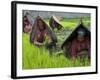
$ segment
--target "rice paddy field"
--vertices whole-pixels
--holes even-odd
[[[52,57],[49,53],[49,52],[44,46],[40,48],[37,47],[33,44],[31,44],[29,38],[30,40],[30,35],[25,33],[23,33],[23,38],[22,43],[23,41],[22,47],[23,51],[22,56],[22,69],[34,69],[49,68],[58,68],[73,67],[90,66],[90,63],[87,57],[83,60],[85,61],[83,62],[78,58],[77,57],[76,61],[74,61],[71,59],[64,57],[63,52],[60,47],[61,47],[61,45],[64,41],[77,26],[79,23],[79,19],[75,18],[73,19],[63,19],[60,21],[64,28],[63,29],[58,31],[56,29],[55,33],[57,37],[58,41],[57,46],[58,46],[58,50],[54,52],[53,53]],[[90,18],[84,18],[83,21],[85,26],[88,28],[90,27]],[[61,53],[61,55],[56,55],[57,53]],[[44,20],[47,22],[48,24],[48,20]]]

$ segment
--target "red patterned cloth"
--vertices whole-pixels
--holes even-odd
[[[77,40],[78,39],[73,40],[71,47],[71,53],[72,57],[77,57],[78,53],[84,50],[87,50],[90,57],[90,43],[89,39],[85,38],[87,39],[85,39],[82,41],[81,42]]]

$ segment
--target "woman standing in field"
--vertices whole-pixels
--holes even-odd
[[[91,49],[91,43],[90,45],[91,41],[91,34],[89,30],[84,26],[82,20],[81,21],[81,22],[77,27],[69,36],[62,45],[63,46],[61,46],[64,52],[64,54],[66,57],[70,57],[74,60],[79,57],[81,60],[82,60],[88,56],[89,61],[91,57],[90,47]]]
[[[45,22],[39,15],[36,19],[35,23],[34,24],[34,28],[32,30],[32,34],[31,32],[30,39],[31,43],[33,43],[37,46],[41,47],[42,46],[46,46],[49,50],[51,54],[52,52],[51,51],[52,47],[56,45],[57,39],[55,34],[54,33]]]
[[[90,59],[90,41],[88,37],[85,37],[86,33],[84,30],[85,29],[80,29],[77,31],[77,35],[76,39],[73,40],[71,47],[71,54],[73,59],[74,59],[79,56],[80,58],[80,59],[85,57],[87,55]]]

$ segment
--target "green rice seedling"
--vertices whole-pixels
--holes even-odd
[[[65,19],[63,20],[62,18],[61,23],[64,27],[65,28],[60,31],[55,31],[57,36],[58,40],[57,46],[59,51],[61,51],[60,53],[61,53],[58,57],[57,54],[56,56],[57,52],[53,52],[53,54],[54,55],[50,56],[49,52],[45,47],[41,47],[41,48],[35,46],[34,44],[30,43],[30,39],[29,41],[30,37],[29,34],[23,33],[22,48],[22,69],[35,69],[50,68],[58,68],[73,67],[78,67],[85,66],[89,66],[91,65],[89,60],[87,59],[89,58],[84,59],[84,62],[80,62],[82,61],[78,58],[77,57],[76,61],[71,60],[73,59],[66,58],[63,54],[63,52],[61,50],[61,45],[63,42],[68,36],[75,27],[77,26],[79,19],[73,19],[67,20],[69,19]],[[85,25],[90,25],[90,19],[88,18],[87,17],[85,22],[84,20]],[[67,31],[70,30],[69,32]]]

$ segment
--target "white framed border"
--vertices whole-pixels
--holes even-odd
[[[78,7],[72,7],[74,6],[70,7],[72,6],[67,7],[63,6],[64,7],[60,6],[55,6],[43,5],[39,4],[41,5],[27,4],[17,4],[16,7],[17,13],[16,17],[17,23],[16,29],[17,28],[17,53],[16,52],[17,60],[16,62],[18,63],[16,64],[17,70],[16,68],[17,77],[19,77],[24,76],[22,77],[29,76],[33,76],[48,75],[63,74],[68,74],[81,73],[96,72],[96,9],[94,8],[90,8],[80,7],[82,6]],[[54,11],[58,12],[56,11],[61,12],[72,12],[76,13],[74,12],[81,13],[90,13],[91,15],[91,36],[92,34],[91,39],[91,66],[87,67],[79,67],[63,68],[58,68],[42,69],[26,70],[22,70],[22,10],[31,10],[46,11]]]

